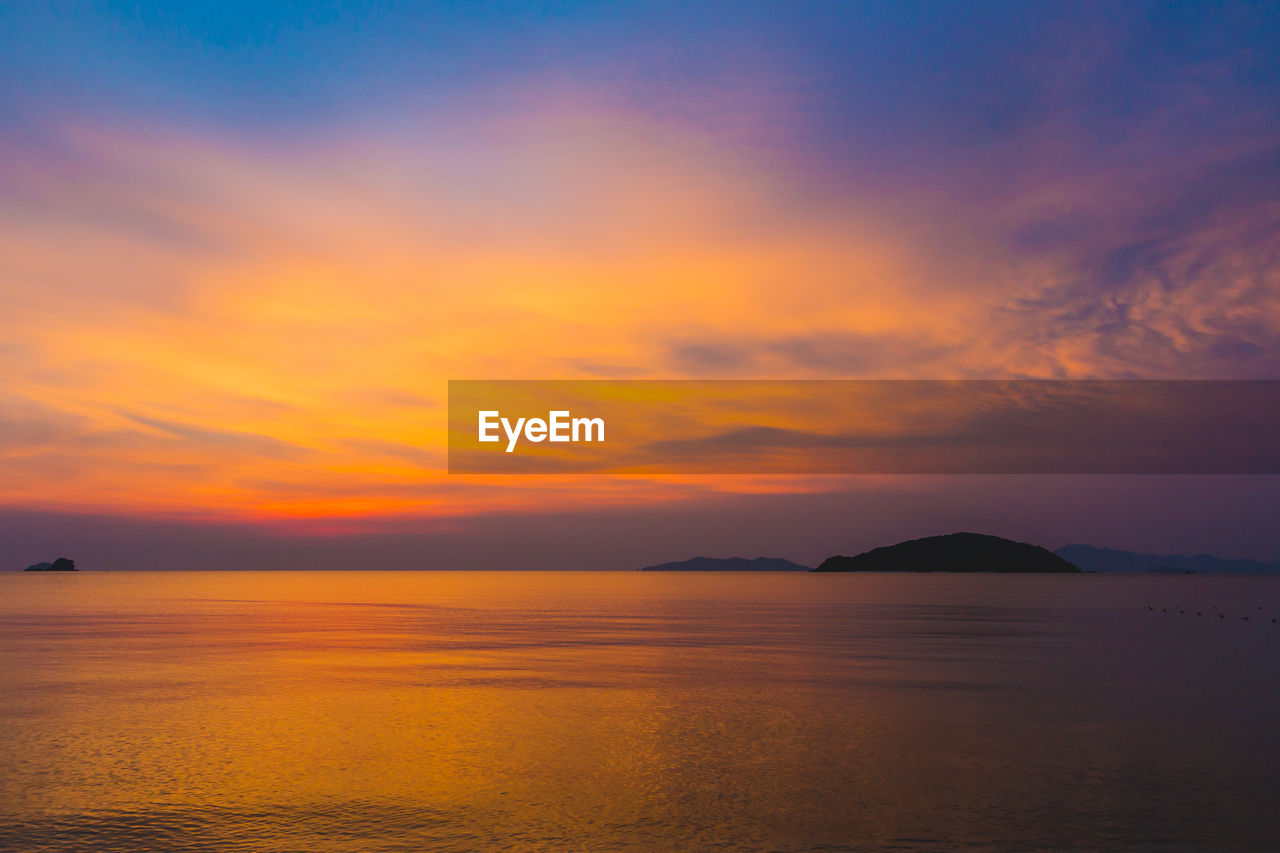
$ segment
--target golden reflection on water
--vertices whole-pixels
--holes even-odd
[[[1145,599],[1173,596],[1277,610],[1276,584],[1268,579],[731,575],[608,573],[243,573],[2,577],[0,848],[90,850],[710,849],[799,849],[877,846],[1104,846],[1134,839],[1206,842],[1228,809],[1240,845],[1278,828],[1266,805],[1270,771],[1258,751],[1278,745],[1268,716],[1280,708],[1271,678],[1280,633],[1261,620],[1223,624],[1157,621],[1138,605]],[[1226,705],[1204,701],[1210,690],[1226,691]]]

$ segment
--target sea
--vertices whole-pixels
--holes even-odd
[[[409,851],[1280,850],[1280,577],[1053,575],[557,572],[225,572],[6,574],[0,577],[0,851],[237,852]]]

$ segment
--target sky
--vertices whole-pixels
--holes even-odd
[[[16,568],[66,552],[87,568],[624,568],[704,553],[784,556],[811,562],[912,536],[971,529],[1035,541],[1280,559],[1276,477],[483,477],[445,473],[445,392],[447,379],[706,378],[1047,378],[1280,379],[1280,24],[1278,3],[269,3],[53,3],[0,5],[0,556]]]

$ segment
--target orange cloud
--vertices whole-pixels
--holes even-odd
[[[84,126],[63,129],[61,152],[7,150],[9,194],[0,204],[0,353],[6,369],[0,383],[0,502],[9,505],[285,519],[413,514],[427,516],[676,499],[708,490],[826,489],[820,480],[532,478],[516,483],[445,475],[445,379],[454,378],[817,376],[941,377],[1084,374],[1104,363],[1076,338],[1036,344],[1002,311],[1051,287],[1054,260],[1008,255],[937,196],[828,198],[770,163],[719,149],[699,135],[636,117],[565,110],[356,139],[266,144]]]

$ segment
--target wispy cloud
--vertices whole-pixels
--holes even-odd
[[[739,482],[542,482],[488,489],[443,473],[445,379],[488,377],[1267,377],[1280,369],[1280,147],[1276,127],[1274,24],[1252,3],[1209,9],[1035,7],[1008,14],[954,7],[915,8],[873,5],[791,10],[598,11],[578,25],[601,41],[556,36],[564,57],[550,69],[528,35],[550,26],[535,14],[511,28],[443,11],[438,55],[400,38],[400,17],[369,8],[362,41],[334,23],[291,31],[288,48],[247,39],[237,55],[194,22],[184,37],[212,49],[180,64],[162,42],[103,40],[122,23],[107,9],[74,27],[34,9],[12,14],[0,40],[0,74],[46,82],[23,100],[3,86],[0,152],[0,415],[4,503],[159,511],[164,507],[275,517],[378,512],[440,514],[596,500],[636,504],[747,486]],[[75,86],[57,92],[32,32],[70,48],[93,43]],[[346,74],[309,78],[297,64],[340,46],[351,61]],[[266,10],[225,23],[249,31],[272,24]]]

